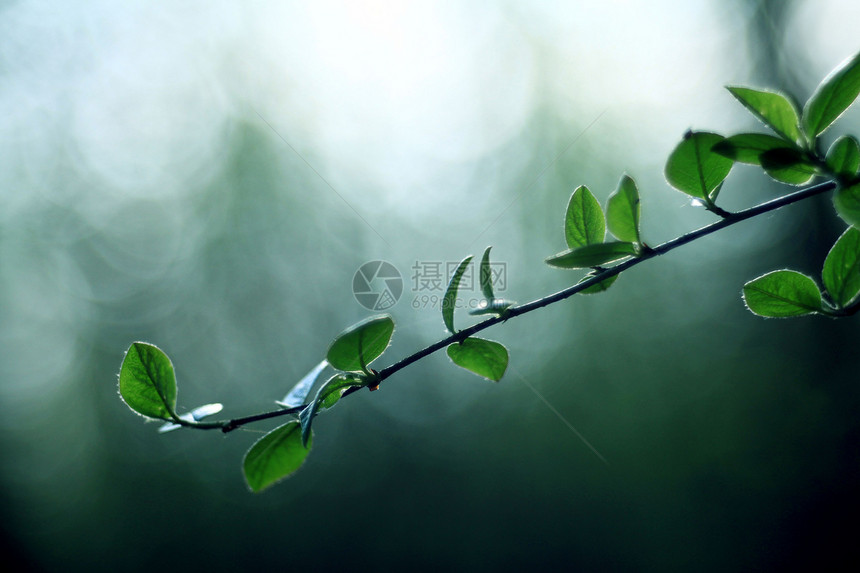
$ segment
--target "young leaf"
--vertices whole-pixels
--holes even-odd
[[[607,222],[610,232],[621,241],[636,243],[640,242],[639,226],[640,212],[640,197],[634,180],[625,174],[621,179],[615,192],[611,194],[607,201]]]
[[[777,149],[795,148],[782,139],[771,135],[758,133],[745,133],[729,137],[715,145],[712,150],[716,153],[738,162],[761,166],[760,156],[765,152]]]
[[[713,151],[713,147],[725,139],[718,134],[706,132],[688,132],[669,157],[665,169],[665,175],[667,180],[672,186],[681,191],[709,203],[713,200],[712,194],[727,176],[731,169],[733,164],[731,160]]]
[[[815,282],[809,277],[795,271],[782,270],[769,273],[745,284],[743,288],[743,296],[748,309],[755,314],[766,317],[791,317],[811,314],[822,311],[821,294]]]
[[[487,379],[498,382],[504,375],[508,362],[508,353],[506,348],[501,344],[493,341],[471,337],[459,343],[450,344],[447,348],[447,353],[450,359],[457,365]]]
[[[860,93],[860,52],[852,58],[845,61],[835,70],[824,79],[807,102],[803,111],[803,125],[808,136],[813,139],[825,131],[854,101]]]
[[[802,139],[799,127],[800,120],[795,105],[783,94],[776,92],[740,87],[727,87],[728,91],[759,119],[785,139],[793,143],[800,143]]]
[[[596,294],[608,290],[620,275],[616,274],[606,279],[588,287],[578,293],[580,294]],[[599,271],[592,271],[579,281],[580,283],[590,279],[597,275]]]
[[[829,252],[825,260],[822,273],[822,281],[833,302],[840,307],[846,307],[860,292],[860,230],[854,227],[849,227],[836,242]]]
[[[213,403],[200,406],[194,409],[190,412],[179,416],[180,419],[189,422],[194,422],[199,421],[206,417],[219,413],[223,409],[223,405],[219,403]],[[158,431],[160,433],[166,433],[181,428],[180,424],[169,422],[160,427]]]
[[[337,336],[330,346],[327,353],[327,361],[335,368],[346,371],[367,371],[367,365],[380,356],[388,346],[394,330],[394,323],[391,317],[386,314],[369,318],[352,326]]]
[[[839,138],[832,144],[826,155],[826,163],[828,168],[842,180],[850,180],[856,176],[860,167],[860,144],[857,139],[850,135],[846,135]]]
[[[560,268],[573,269],[594,267],[630,256],[635,256],[637,252],[634,244],[627,242],[607,242],[609,243],[594,244],[574,249],[567,250],[550,257],[545,260],[548,265]]]
[[[286,408],[292,408],[300,406],[304,403],[312,388],[321,373],[328,364],[327,360],[323,360],[309,372],[298,382],[292,388],[282,401],[276,401],[277,404]]]
[[[359,376],[348,373],[341,373],[333,376],[319,389],[313,401],[301,411],[299,415],[301,427],[301,444],[306,445],[311,435],[311,426],[314,418],[320,410],[331,408],[337,403],[344,392],[349,388],[355,386],[362,386],[366,385],[366,381]]]
[[[455,333],[453,318],[456,305],[457,295],[460,280],[472,258],[471,255],[462,260],[453,274],[445,292],[442,303],[442,314],[444,323],[451,334]]]
[[[247,484],[253,493],[258,493],[295,472],[303,463],[309,452],[311,445],[311,440],[304,446],[302,442],[300,423],[292,421],[274,429],[255,442],[245,455],[243,462],[243,471]]]
[[[489,259],[490,251],[492,247],[487,247],[483,255],[480,267],[480,283],[484,296],[488,301],[492,301],[495,297],[493,291],[492,278],[492,272]]]
[[[587,187],[581,185],[573,193],[568,204],[565,219],[565,236],[568,247],[572,249],[592,244],[602,243],[605,236],[605,218],[599,203]]]
[[[784,148],[770,150],[761,154],[760,158],[763,169],[769,176],[778,181],[793,185],[801,185],[811,180],[816,175],[816,167],[808,161],[804,155],[796,149]]]
[[[838,189],[834,195],[833,201],[836,209],[841,218],[851,225],[860,228],[860,181],[848,187]]]
[[[145,417],[161,419],[172,419],[175,414],[177,388],[173,366],[167,355],[154,345],[136,341],[130,345],[122,364],[119,379],[119,391],[122,398],[131,409]]]

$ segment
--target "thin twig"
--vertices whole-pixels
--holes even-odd
[[[550,295],[523,304],[510,307],[501,315],[483,321],[468,328],[459,331],[418,351],[379,371],[375,382],[380,382],[413,363],[454,343],[460,342],[473,335],[506,320],[525,314],[566,299],[594,285],[618,274],[654,257],[665,254],[675,249],[725,228],[760,215],[771,212],[783,207],[835,189],[838,184],[833,181],[827,181],[735,213],[726,213],[721,220],[673,239],[653,248],[645,247],[640,255],[608,268],[603,269],[590,278]],[[296,413],[302,410],[306,405],[271,411],[221,422],[191,423],[183,423],[182,425],[199,429],[221,429],[224,433],[229,432],[249,423]],[[359,390],[361,386],[354,386],[345,391],[344,396]],[[850,310],[852,314],[860,308],[859,303]]]

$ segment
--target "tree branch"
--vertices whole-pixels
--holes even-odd
[[[514,317],[528,313],[566,299],[594,285],[646,261],[730,226],[789,205],[837,189],[836,181],[827,181],[735,213],[726,212],[720,213],[721,220],[673,239],[653,248],[646,246],[640,255],[608,268],[603,269],[592,277],[555,293],[523,304],[510,307],[501,315],[485,320],[434,343],[379,371],[375,382],[380,382],[413,363],[454,343],[458,343],[475,334]],[[201,429],[220,429],[226,433],[250,423],[297,413],[307,405],[295,406],[219,422],[181,422],[183,426]],[[363,387],[355,386],[344,392],[344,396],[355,392]],[[852,314],[858,310],[860,306],[855,305],[850,309]]]

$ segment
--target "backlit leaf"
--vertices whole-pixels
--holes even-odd
[[[821,294],[815,282],[809,277],[795,271],[785,270],[770,272],[745,284],[743,290],[744,299],[749,310],[758,315],[766,317],[790,317],[806,315],[821,311],[822,307]]]
[[[295,472],[303,463],[308,454],[312,444],[310,439],[303,445],[301,434],[301,427],[298,422],[292,421],[274,429],[255,442],[245,455],[243,462],[243,472],[247,483],[252,492],[258,493]]]
[[[327,361],[335,368],[346,371],[364,371],[370,363],[381,355],[387,347],[389,343],[394,330],[394,323],[391,317],[386,314],[369,318],[352,326],[337,336],[330,346],[327,353]]]
[[[602,243],[605,236],[605,219],[600,204],[587,187],[581,185],[572,193],[567,209],[565,219],[565,236],[568,247],[572,249],[592,244]]]
[[[480,265],[479,278],[482,291],[485,297],[488,301],[492,301],[495,297],[494,295],[492,282],[493,278],[489,257],[490,251],[492,247],[487,247],[483,255],[482,260]]]
[[[829,252],[825,260],[822,273],[822,281],[833,302],[840,307],[848,305],[857,295],[860,290],[860,231],[855,227],[849,227],[836,242]]]
[[[707,203],[713,200],[712,194],[727,176],[733,166],[733,161],[713,151],[712,147],[726,139],[718,134],[706,132],[688,132],[669,157],[665,169],[665,177],[673,187],[689,195],[703,200]]]
[[[800,121],[796,107],[787,96],[781,93],[763,90],[759,90],[743,87],[728,87],[727,89],[748,109],[759,119],[787,140],[793,143],[798,143],[802,142],[799,125]]]
[[[611,194],[607,201],[606,217],[609,230],[613,235],[621,241],[636,243],[640,242],[639,228],[640,210],[640,199],[637,187],[633,179],[625,174],[621,179],[615,192]]]
[[[122,364],[119,379],[119,389],[121,397],[132,410],[146,417],[162,419],[171,419],[175,410],[177,389],[173,365],[165,353],[155,346],[144,342],[136,342],[130,345]]]
[[[452,276],[443,298],[441,311],[446,328],[454,335],[455,331],[453,320],[457,299],[457,294],[460,281],[466,269],[472,258],[471,254],[461,261]]]
[[[461,367],[490,380],[499,381],[504,375],[508,362],[508,351],[502,344],[493,341],[473,337],[465,339],[462,343],[455,343],[447,346],[447,354],[454,363]]]
[[[838,189],[834,195],[833,199],[835,208],[842,219],[852,226],[860,228],[860,181],[848,187]]]
[[[842,180],[850,180],[856,176],[860,167],[860,144],[857,139],[850,135],[846,135],[839,138],[832,144],[826,155],[826,161],[828,168]]]
[[[845,61],[822,81],[805,105],[803,112],[803,122],[807,135],[811,138],[815,138],[827,129],[854,101],[860,93],[860,52],[852,58]]]

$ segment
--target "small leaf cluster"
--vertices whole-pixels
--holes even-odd
[[[628,257],[640,255],[645,248],[640,239],[640,199],[637,187],[633,179],[625,175],[621,179],[616,190],[607,198],[605,215],[598,201],[587,187],[581,186],[574,191],[569,200],[565,216],[564,233],[568,249],[545,259],[548,265],[566,269],[579,269],[592,268],[598,273],[601,266]],[[600,292],[609,288],[614,281],[614,277],[583,291],[587,293]],[[606,228],[617,240],[606,240]]]
[[[716,141],[711,147],[712,151],[735,162],[759,166],[771,177],[780,182],[792,185],[806,184],[817,176],[831,177],[840,184],[834,196],[834,204],[839,215],[850,225],[860,226],[860,180],[857,175],[860,164],[860,144],[855,136],[847,135],[840,136],[823,155],[819,150],[821,135],[831,127],[856,99],[860,93],[860,53],[845,62],[823,80],[805,104],[801,113],[788,95],[779,92],[741,87],[729,87],[729,92],[774,133],[742,133]]]
[[[860,290],[860,231],[855,227],[849,227],[836,242],[825,259],[821,276],[826,291],[824,296],[812,278],[796,271],[788,270],[773,271],[746,283],[743,289],[744,300],[749,310],[760,316],[780,318],[819,314],[837,317],[852,314],[858,308],[857,301]]]
[[[302,442],[306,445],[310,437],[311,425],[314,418],[320,410],[333,407],[348,389],[368,386],[374,389],[378,386],[378,373],[368,368],[369,364],[381,355],[389,345],[394,329],[394,321],[389,315],[381,315],[364,320],[341,333],[331,344],[325,357],[331,366],[341,371],[333,376],[320,387],[313,401],[302,410],[300,415]]]
[[[858,292],[860,288],[860,245],[857,228],[860,224],[860,144],[854,136],[844,135],[836,139],[824,156],[819,151],[820,138],[860,95],[860,53],[844,63],[820,83],[799,114],[794,103],[787,95],[777,92],[740,87],[729,87],[729,92],[776,134],[744,133],[725,138],[709,133],[711,152],[736,162],[760,166],[773,179],[786,184],[799,185],[807,183],[817,176],[824,176],[835,180],[839,186],[832,200],[837,212],[850,226],[834,244],[824,261],[821,279],[826,290],[823,295],[813,279],[796,271],[786,270],[773,271],[746,283],[743,289],[743,297],[748,309],[759,316],[780,318],[817,314],[840,317],[856,312]]]
[[[394,329],[394,322],[390,316],[382,315],[369,318],[349,328],[336,337],[330,345],[325,359],[293,387],[282,401],[276,402],[289,414],[297,414],[298,418],[280,426],[269,432],[252,445],[244,457],[242,466],[247,484],[252,491],[259,492],[295,472],[303,463],[312,445],[311,424],[318,413],[335,405],[346,391],[364,387],[377,388],[379,380],[378,373],[368,367],[388,348]],[[129,347],[120,369],[119,388],[121,397],[132,410],[148,418],[168,421],[159,431],[168,431],[179,427],[216,428],[227,430],[230,426],[225,422],[200,422],[202,418],[219,412],[222,408],[221,404],[207,404],[181,416],[176,413],[177,386],[172,362],[164,352],[155,346],[144,342],[135,342]],[[339,371],[319,387],[313,400],[304,404],[322,371],[329,365]]]
[[[503,376],[507,368],[509,356],[506,346],[494,341],[476,337],[467,337],[447,346],[446,353],[453,363],[482,377],[498,382]],[[489,255],[492,247],[487,247],[483,255],[480,267],[480,283],[485,299],[472,314],[495,314],[505,317],[513,302],[502,299],[497,299],[494,295]],[[459,263],[448,284],[442,303],[442,317],[447,330],[453,335],[457,334],[454,324],[454,313],[460,281],[472,259],[470,254]]]

